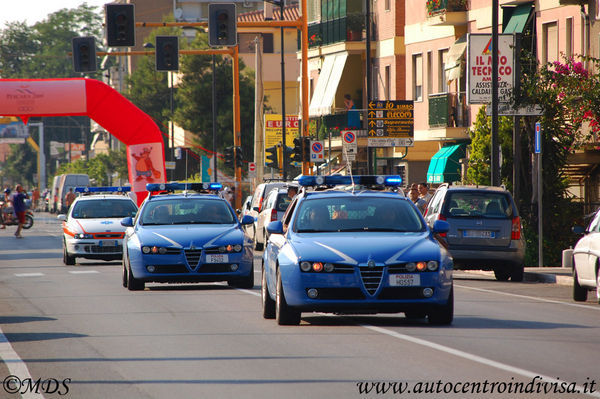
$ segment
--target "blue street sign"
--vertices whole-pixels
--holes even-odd
[[[537,155],[541,153],[541,125],[538,121],[535,125],[535,138],[534,151]]]

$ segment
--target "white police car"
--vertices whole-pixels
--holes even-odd
[[[135,216],[137,209],[137,204],[125,194],[130,191],[130,187],[76,187],[74,191],[80,194],[70,207],[66,215],[61,213],[57,218],[62,221],[63,237],[63,261],[65,265],[74,265],[77,258],[98,259],[107,261],[121,259],[123,251],[122,240],[126,229],[120,224],[121,218],[129,216]]]

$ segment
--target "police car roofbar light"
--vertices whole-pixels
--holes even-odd
[[[337,185],[343,185],[358,184],[367,186],[370,185],[400,186],[402,183],[402,178],[398,175],[358,175],[356,176],[301,176],[298,181],[301,186]]]
[[[127,192],[131,191],[131,187],[129,186],[108,186],[106,187],[75,187],[74,190],[75,192],[84,193],[88,193],[109,192]]]
[[[210,183],[149,183],[145,186],[147,191],[174,191],[178,190],[183,191],[187,190],[200,191],[210,190],[211,191],[218,191],[222,189],[222,183],[212,182]]]

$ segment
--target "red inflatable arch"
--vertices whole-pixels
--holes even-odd
[[[165,162],[162,136],[158,127],[151,118],[119,93],[106,84],[92,79],[75,78],[71,79],[0,79],[0,116],[19,116],[25,124],[31,116],[74,116],[85,115],[92,119],[127,146],[129,180],[136,195],[138,206],[147,195],[145,188],[146,183],[165,183]]]

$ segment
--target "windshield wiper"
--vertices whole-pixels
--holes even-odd
[[[297,233],[315,232],[333,232],[332,230],[328,230],[314,229],[299,229],[298,228]]]

